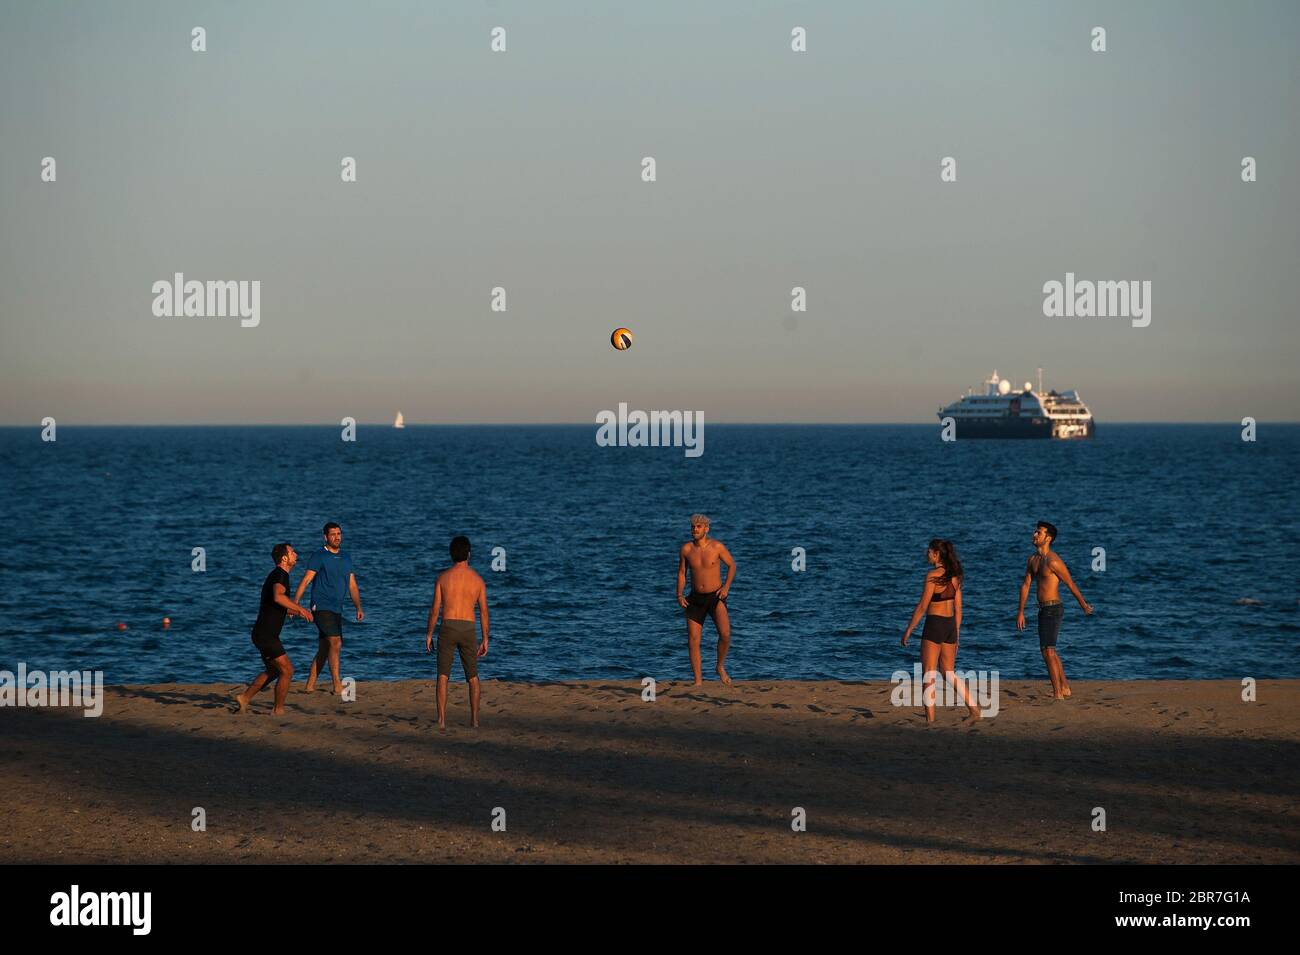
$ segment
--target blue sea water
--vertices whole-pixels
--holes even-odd
[[[1293,552],[1300,518],[1300,425],[1261,425],[1257,443],[1242,442],[1236,425],[1102,425],[1093,441],[940,441],[935,426],[708,426],[703,457],[688,459],[680,448],[600,448],[592,426],[362,426],[351,444],[333,427],[59,427],[57,442],[41,442],[38,428],[0,428],[0,479],[8,538],[0,549],[0,669],[101,669],[107,682],[245,682],[261,665],[248,637],[273,544],[285,539],[305,554],[319,545],[323,522],[337,520],[355,560],[366,620],[345,616],[344,675],[364,680],[429,678],[434,662],[424,652],[425,619],[451,536],[467,533],[489,590],[493,642],[481,675],[510,680],[681,678],[688,674],[684,621],[674,598],[678,546],[689,537],[688,516],[703,510],[739,564],[729,604],[734,633],[728,669],[738,679],[884,679],[918,659],[919,635],[906,651],[897,642],[920,593],[929,537],[953,538],[967,569],[960,668],[998,669],[1005,679],[1042,675],[1032,608],[1023,634],[1013,626],[1017,595],[1035,520],[1048,519],[1061,529],[1056,548],[1097,613],[1087,620],[1068,596],[1059,652],[1072,679],[1296,677],[1300,577]],[[315,627],[297,619],[286,624],[282,640],[302,672],[315,646]],[[712,670],[713,625],[705,624],[705,674]],[[791,570],[795,547],[806,549],[807,570]],[[191,570],[195,547],[206,550],[206,572]],[[1095,547],[1105,548],[1105,572],[1092,570]],[[505,549],[506,570],[489,567],[497,547]]]

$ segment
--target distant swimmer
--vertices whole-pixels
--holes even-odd
[[[256,676],[244,692],[235,696],[240,713],[245,712],[250,701],[268,682],[275,682],[273,715],[284,714],[284,705],[293,672],[292,664],[280,641],[280,635],[287,613],[293,613],[310,622],[314,619],[310,612],[288,597],[290,582],[289,572],[296,564],[297,554],[288,543],[279,543],[272,549],[272,558],[276,565],[267,576],[262,587],[258,615],[252,629],[252,641],[262,657],[266,669]]]
[[[311,664],[305,688],[308,693],[314,691],[317,679],[328,661],[335,695],[341,695],[340,662],[343,629],[342,618],[345,593],[349,595],[355,608],[355,620],[360,623],[364,617],[350,553],[341,549],[342,538],[340,525],[330,521],[323,527],[324,545],[309,557],[305,573],[297,588],[295,600],[300,601],[307,586],[311,585],[312,608],[318,630],[318,651]]]
[[[924,674],[924,704],[928,723],[935,721],[936,676],[939,671],[958,692],[969,710],[969,720],[981,719],[980,711],[972,699],[965,682],[956,677],[955,662],[962,620],[962,584],[964,572],[952,541],[937,538],[930,541],[926,556],[933,568],[926,574],[922,594],[901,640],[902,646],[906,647],[913,631],[924,613],[925,623],[922,633],[921,657]]]
[[[439,728],[445,728],[446,697],[454,656],[458,652],[470,691],[471,725],[478,728],[481,690],[477,670],[477,659],[487,655],[489,646],[489,613],[484,580],[468,564],[471,548],[468,538],[458,535],[449,543],[453,565],[438,576],[428,620],[426,639],[426,653],[432,650],[434,629],[441,610],[442,622],[438,632],[437,657],[437,715]],[[475,649],[475,605],[479,610],[482,633],[482,643]]]
[[[1038,606],[1038,630],[1041,650],[1056,699],[1070,698],[1071,692],[1056,647],[1064,611],[1059,595],[1059,583],[1063,581],[1086,615],[1093,614],[1093,608],[1086,602],[1059,556],[1049,548],[1057,536],[1057,527],[1045,521],[1039,521],[1031,539],[1037,551],[1028,558],[1026,570],[1020,589],[1017,616],[1017,630],[1025,629],[1024,611],[1031,581],[1035,581]]]
[[[710,519],[702,513],[691,516],[692,540],[680,547],[676,589],[677,602],[685,611],[687,622],[688,645],[695,686],[702,686],[701,642],[703,622],[707,616],[713,619],[718,635],[716,671],[721,682],[729,686],[732,682],[724,667],[730,640],[730,625],[725,603],[736,574],[735,562],[725,545],[720,541],[709,537]],[[688,565],[691,573],[691,592],[683,597]],[[728,577],[724,583],[721,578],[720,563],[728,565]]]

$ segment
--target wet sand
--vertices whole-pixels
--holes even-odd
[[[1073,700],[1053,701],[1046,681],[1004,681],[999,715],[968,728],[959,709],[940,709],[937,725],[927,726],[920,711],[891,705],[889,683],[797,682],[671,685],[653,702],[642,701],[640,684],[606,681],[554,684],[484,683],[483,727],[469,728],[466,686],[451,685],[448,729],[436,728],[433,684],[423,681],[359,684],[352,704],[295,685],[284,717],[270,716],[271,692],[260,693],[247,716],[232,712],[236,685],[108,687],[101,718],[66,709],[0,708],[1,845],[6,862],[147,863],[547,862],[552,863],[1297,863],[1300,855],[1300,680],[1260,682],[1257,703],[1244,703],[1237,681],[1073,681]],[[1094,806],[1106,810],[1106,832],[1093,831]],[[791,830],[794,808],[806,812],[806,832]],[[196,806],[206,813],[206,832],[190,827]],[[505,831],[492,830],[496,808],[504,809]]]

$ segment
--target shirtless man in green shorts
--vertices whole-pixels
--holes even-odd
[[[446,696],[454,656],[458,651],[470,690],[471,726],[479,728],[480,684],[477,672],[477,661],[489,652],[489,616],[485,584],[481,576],[469,566],[470,542],[465,536],[458,536],[451,541],[450,549],[453,565],[438,576],[428,622],[426,637],[426,652],[432,651],[434,630],[441,610],[442,620],[438,633],[437,717],[439,729],[445,729]],[[482,643],[475,649],[475,608],[477,604],[482,632]]]

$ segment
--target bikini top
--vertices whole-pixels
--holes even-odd
[[[943,588],[938,588],[938,581],[936,581],[936,590],[931,599],[931,603],[947,601],[955,598],[956,592],[956,587],[954,581],[948,578],[939,578],[945,582]]]

